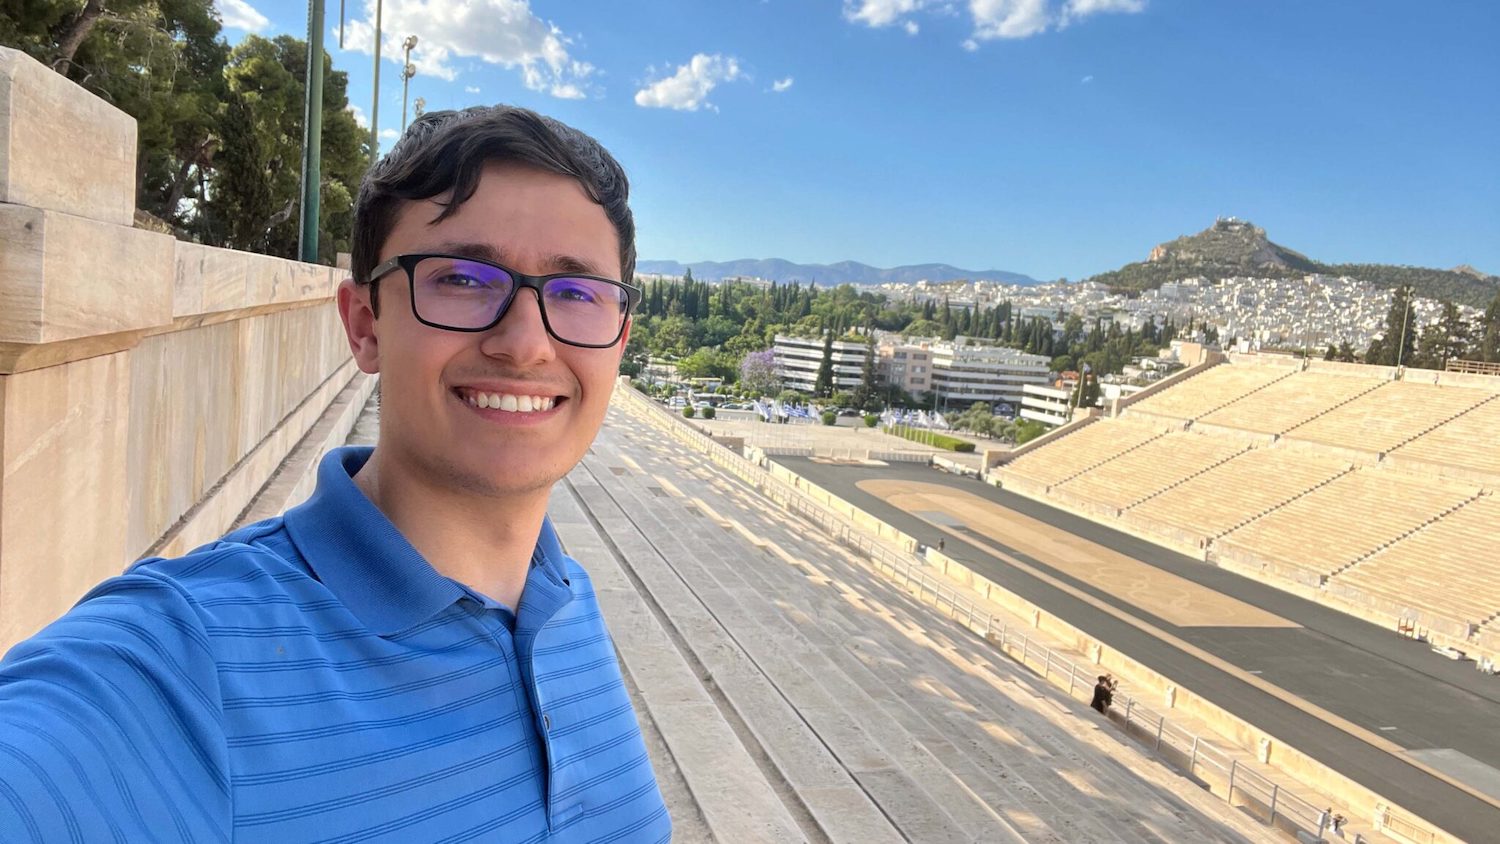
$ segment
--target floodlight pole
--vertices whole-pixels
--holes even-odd
[[[379,139],[378,120],[380,96],[380,72],[383,0],[376,0],[377,5],[374,32],[374,44],[373,87],[370,126],[372,145],[372,166],[379,158]]]
[[[1414,292],[1414,287],[1403,286],[1401,290],[1405,298],[1405,306],[1403,316],[1403,322],[1401,335],[1398,342],[1398,354],[1395,366],[1399,369],[1402,365],[1404,351],[1404,347],[1412,304],[1412,295]]]
[[[410,62],[410,54],[419,41],[416,35],[409,35],[403,43],[405,54],[403,72],[403,95],[402,128],[403,134],[407,125],[407,107],[409,80],[415,75],[416,69]]]
[[[300,260],[316,264],[318,254],[320,184],[321,180],[321,146],[323,91],[323,58],[324,0],[309,0],[308,44],[305,95],[304,140],[302,170],[302,195],[300,209],[301,230],[299,244]]]

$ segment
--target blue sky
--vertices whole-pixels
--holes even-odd
[[[1431,3],[1305,0],[385,0],[380,127],[400,125],[400,40],[418,35],[411,92],[433,109],[503,101],[537,109],[591,132],[616,154],[631,175],[641,258],[693,261],[773,257],[824,263],[850,259],[881,266],[929,262],[1076,279],[1144,258],[1152,246],[1234,214],[1266,228],[1272,239],[1319,260],[1500,268],[1500,3],[1476,0]],[[346,50],[336,44],[338,5],[330,0],[328,46],[362,116],[370,112],[373,0],[348,0]],[[304,0],[217,0],[231,43],[249,31],[306,35]]]

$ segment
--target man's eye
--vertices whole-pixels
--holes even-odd
[[[580,286],[571,285],[555,287],[552,293],[552,298],[573,303],[592,303],[597,299],[592,291]]]
[[[443,287],[476,289],[489,286],[483,280],[471,275],[459,274],[450,274],[436,278],[436,284]]]

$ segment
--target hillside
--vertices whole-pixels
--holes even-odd
[[[830,286],[842,284],[873,285],[884,283],[912,283],[922,280],[934,282],[983,279],[1008,284],[1031,285],[1039,282],[1023,274],[999,270],[967,270],[940,263],[909,265],[890,268],[879,268],[853,261],[845,261],[833,264],[800,264],[782,259],[768,259],[744,259],[726,262],[697,262],[686,264],[677,261],[641,260],[637,265],[638,273],[680,276],[690,267],[695,279],[709,281],[738,277],[751,277],[786,282],[815,282]]]
[[[1324,264],[1269,240],[1264,230],[1246,221],[1228,218],[1197,234],[1181,237],[1153,248],[1146,261],[1128,264],[1121,269],[1097,275],[1087,280],[1103,283],[1118,291],[1129,292],[1156,288],[1166,282],[1192,277],[1203,277],[1214,280],[1237,276],[1294,278],[1313,273],[1355,277],[1379,287],[1393,288],[1410,283],[1419,296],[1484,308],[1500,289],[1500,277],[1482,274],[1467,265],[1450,270],[1376,264]]]

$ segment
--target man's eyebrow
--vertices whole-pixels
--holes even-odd
[[[511,267],[512,262],[507,255],[490,244],[481,242],[445,242],[432,247],[432,252],[472,258]],[[592,262],[576,256],[559,253],[555,253],[546,257],[543,264],[548,274],[557,273],[574,273],[607,277],[606,273],[598,266]]]

